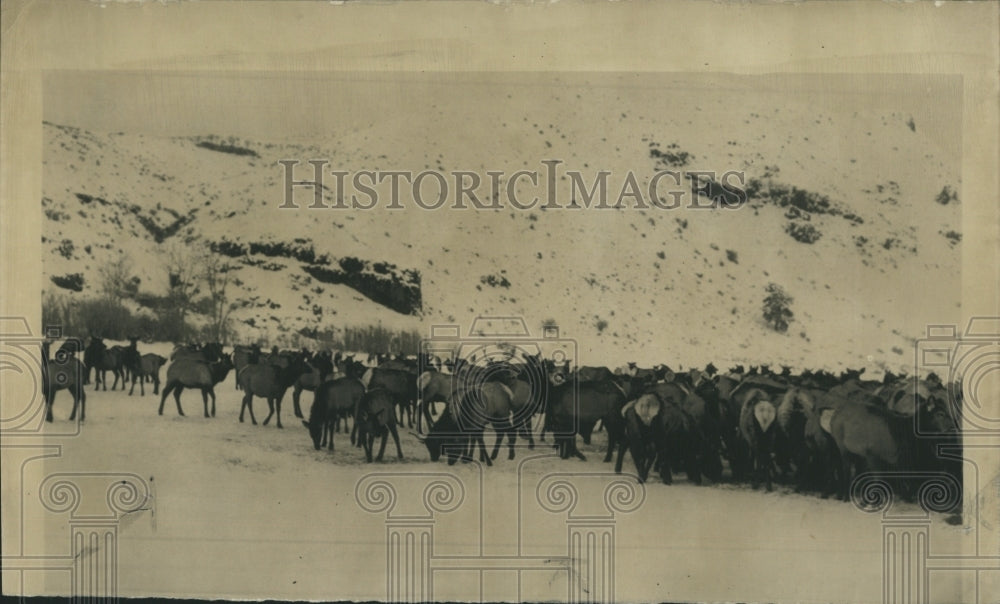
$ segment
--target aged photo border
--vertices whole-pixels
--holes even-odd
[[[1000,293],[997,289],[1000,246],[998,79],[998,3],[924,3],[838,2],[789,5],[683,2],[658,7],[647,3],[561,3],[548,5],[433,2],[409,4],[251,3],[136,3],[48,2],[3,3],[0,171],[0,344],[19,372],[32,372],[42,331],[38,293],[42,290],[40,240],[42,73],[51,70],[344,70],[407,71],[411,70],[666,71],[741,73],[928,73],[961,75],[964,89],[962,144],[962,323],[943,333],[930,329],[921,347],[947,340],[953,348],[998,334],[975,327],[1000,315]],[[6,593],[16,572],[51,572],[71,577],[75,595],[117,596],[114,549],[118,522],[138,511],[155,516],[155,485],[125,468],[100,468],[74,477],[46,473],[40,460],[61,456],[63,439],[78,437],[77,424],[64,425],[67,434],[39,436],[39,394],[12,389],[13,380],[1,381],[2,418],[21,418],[2,432],[3,566]],[[1000,588],[1000,527],[987,519],[999,517],[997,435],[989,421],[1000,416],[1000,393],[979,392],[980,417],[966,417],[966,504],[973,519],[964,524],[976,534],[974,548],[908,560],[903,579],[897,573],[896,546],[906,540],[927,549],[926,517],[896,517],[882,507],[884,531],[883,601],[926,601],[928,572],[965,570],[964,601],[980,602]],[[73,538],[66,550],[39,553],[31,535],[6,528],[24,526],[25,517],[64,514]],[[21,503],[25,489],[42,489],[43,509],[26,509]],[[74,562],[81,552],[104,541],[107,558]],[[85,497],[95,497],[108,508],[98,514],[80,512]],[[680,39],[685,52],[651,43],[657,36]],[[383,598],[405,595],[387,588]],[[581,43],[603,37],[611,42]],[[365,491],[359,482],[359,505]]]

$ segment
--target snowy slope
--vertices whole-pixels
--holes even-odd
[[[263,258],[269,266],[243,266],[234,299],[255,301],[234,313],[242,337],[275,339],[299,329],[372,324],[427,333],[431,323],[467,324],[478,314],[523,314],[533,330],[554,319],[564,336],[577,339],[583,363],[617,364],[627,360],[688,366],[714,362],[784,363],[795,367],[912,366],[912,344],[928,323],[948,323],[958,319],[960,245],[943,235],[959,229],[961,204],[934,202],[944,186],[960,191],[959,168],[934,107],[915,98],[857,96],[819,86],[792,94],[735,79],[718,86],[647,86],[628,75],[520,86],[481,81],[457,85],[375,83],[360,89],[359,99],[331,101],[331,113],[343,113],[340,129],[318,129],[313,139],[294,143],[230,138],[227,132],[172,137],[80,129],[45,123],[45,270],[48,276],[82,272],[90,295],[98,266],[120,252],[132,257],[144,291],[165,293],[167,278],[160,259],[165,246],[218,240],[289,242],[301,237],[332,258],[354,257],[419,272],[423,309],[420,315],[401,315],[350,287],[311,282],[297,259]],[[686,170],[744,171],[747,178],[764,179],[828,196],[836,206],[863,219],[860,225],[839,216],[812,214],[809,221],[822,235],[814,244],[799,243],[786,233],[786,209],[757,201],[737,211],[638,209],[626,198],[626,210],[418,210],[278,210],[284,194],[281,159],[299,159],[298,178],[309,176],[308,158],[328,158],[331,170],[476,170],[544,170],[543,159],[561,159],[560,170],[581,170],[590,182],[597,170],[608,170],[612,202],[630,170],[644,188],[658,166],[649,149],[672,146],[691,154]],[[786,334],[774,333],[760,318],[767,283],[780,283],[794,299],[795,320]],[[236,155],[197,146],[210,140],[252,150],[256,155]],[[506,279],[508,286],[483,284],[489,274]],[[74,243],[68,258],[58,251],[65,239]],[[305,206],[312,192],[299,190],[296,197]],[[81,194],[106,201],[81,201]],[[376,188],[387,197],[388,184]]]

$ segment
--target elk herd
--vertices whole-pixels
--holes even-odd
[[[71,420],[85,415],[85,386],[93,373],[94,390],[107,390],[107,372],[113,376],[112,390],[131,381],[130,396],[139,382],[141,395],[149,379],[160,398],[159,415],[172,393],[179,416],[183,389],[201,390],[205,417],[216,417],[216,387],[234,372],[234,387],[242,393],[239,421],[257,424],[252,399],[263,398],[269,407],[263,425],[272,421],[281,429],[281,402],[291,389],[295,416],[301,418],[314,448],[334,450],[334,434],[350,432],[350,443],[363,449],[368,462],[382,459],[390,435],[398,458],[404,458],[398,431],[404,424],[426,448],[431,460],[471,461],[477,453],[480,461],[491,466],[506,439],[509,460],[514,458],[518,437],[531,448],[548,437],[562,459],[584,458],[576,439],[589,445],[595,430],[608,434],[604,460],[621,473],[626,452],[631,457],[639,481],[647,481],[654,472],[665,485],[683,473],[691,483],[745,482],[771,490],[775,481],[793,486],[795,490],[848,499],[851,480],[863,471],[887,477],[901,496],[912,499],[920,485],[912,477],[947,475],[962,484],[961,455],[941,455],[944,449],[960,450],[961,383],[947,383],[932,374],[919,378],[886,373],[882,380],[863,380],[864,370],[776,372],[765,366],[720,371],[713,365],[681,372],[666,367],[576,367],[530,355],[487,360],[371,355],[364,362],[352,355],[237,346],[228,354],[219,343],[179,346],[172,353],[161,393],[159,371],[169,360],[155,354],[140,354],[134,337],[127,346],[109,346],[94,336],[81,351],[65,344],[50,361],[48,344],[43,344],[43,387],[47,421],[52,421],[52,401],[57,390],[67,389],[75,398]],[[300,402],[303,391],[314,393],[306,415]],[[496,436],[489,452],[484,436],[488,425]],[[372,455],[376,438],[382,439],[376,455]]]

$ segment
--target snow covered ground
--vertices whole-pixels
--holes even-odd
[[[503,452],[493,468],[430,462],[425,448],[404,429],[401,435],[404,460],[396,461],[391,438],[384,463],[365,464],[361,451],[350,447],[347,435],[337,434],[335,452],[313,450],[306,430],[293,415],[289,393],[282,411],[284,429],[238,422],[240,398],[231,376],[217,388],[217,418],[203,419],[199,393],[186,391],[182,397],[186,417],[180,417],[169,399],[162,417],[157,415],[158,396],[88,390],[87,420],[78,438],[63,439],[63,456],[45,462],[45,472],[102,470],[137,473],[153,485],[152,510],[129,515],[122,521],[119,536],[119,595],[305,599],[385,599],[387,514],[364,511],[356,498],[356,486],[373,472],[405,473],[386,479],[397,485],[396,513],[423,512],[423,488],[441,473],[453,475],[464,491],[451,512],[435,515],[433,547],[435,556],[533,555],[553,558],[553,569],[522,572],[520,593],[513,571],[471,571],[435,571],[433,596],[438,599],[565,600],[567,570],[554,559],[567,555],[567,512],[543,508],[540,502],[558,473],[578,490],[574,514],[606,514],[605,489],[616,479],[602,459],[605,444],[603,432],[582,449],[588,461],[560,460],[548,448],[518,449],[515,461],[507,461]],[[670,487],[654,481],[635,491],[635,511],[615,515],[614,591],[617,601],[711,600],[715,601],[878,602],[882,594],[882,515],[861,512],[851,504],[794,493],[780,486],[772,493],[731,485],[694,486],[681,477]],[[957,551],[966,533],[932,514],[930,528],[935,552]],[[931,579],[933,601],[961,601],[956,574]],[[52,517],[44,532],[47,552],[64,549],[67,536],[64,518]],[[69,397],[63,391],[56,399],[56,427],[68,421]],[[633,485],[631,460],[627,458],[625,481]],[[65,592],[67,586],[48,584],[44,592]],[[255,402],[259,422],[266,404]],[[313,395],[304,392],[303,403],[307,409]]]

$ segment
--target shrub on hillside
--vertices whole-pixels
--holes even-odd
[[[952,189],[949,185],[945,185],[936,198],[936,202],[942,205],[947,205],[953,202],[958,202],[957,192]]]
[[[63,276],[55,275],[51,276],[50,279],[54,284],[62,288],[77,292],[83,292],[84,278],[81,273],[71,273],[73,274],[61,275]]]
[[[785,231],[796,240],[803,243],[811,244],[818,240],[821,236],[820,231],[810,223],[806,223],[791,221],[786,224]]]
[[[497,287],[509,288],[511,284],[505,275],[499,274],[489,274],[481,277],[480,282],[485,285],[496,288]]]
[[[259,157],[258,153],[251,149],[241,147],[231,144],[219,143],[215,143],[208,141],[201,141],[196,144],[198,147],[214,151],[243,156]]]
[[[765,289],[767,294],[763,303],[763,317],[766,323],[774,330],[782,333],[786,332],[790,324],[794,319],[794,314],[790,308],[794,299],[786,293],[780,285],[772,282],[767,285]]]

